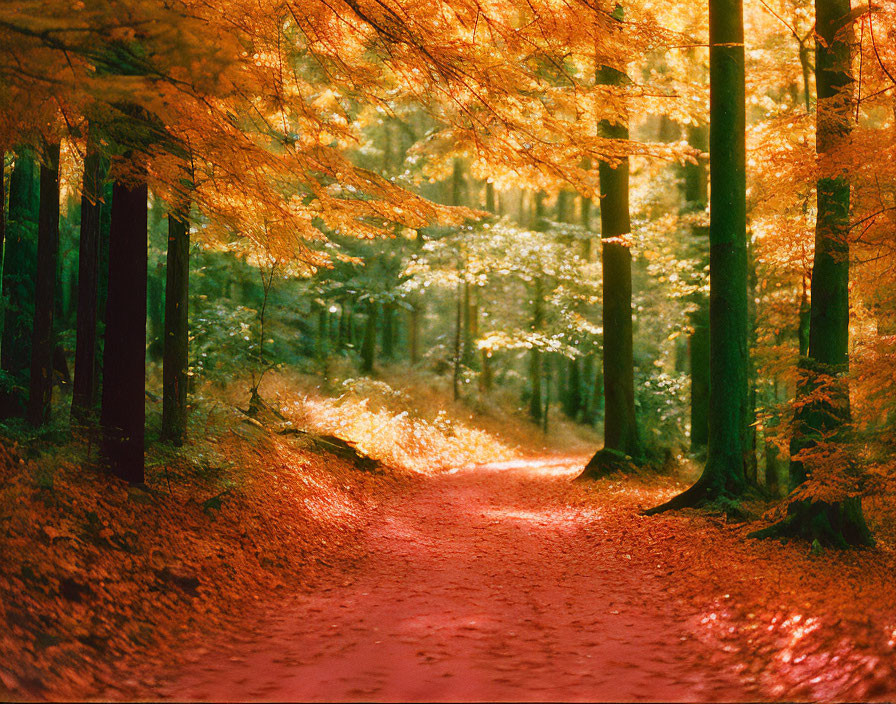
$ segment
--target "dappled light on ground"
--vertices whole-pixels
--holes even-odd
[[[638,510],[673,493],[675,480],[607,480],[585,485],[572,482],[587,457],[549,457],[472,466],[418,481],[413,492],[387,501],[366,534],[367,560],[354,572],[333,571],[326,587],[267,613],[257,622],[261,636],[232,648],[221,647],[221,657],[201,657],[164,691],[169,697],[210,698],[226,697],[327,700],[601,700],[728,701],[766,699],[832,699],[878,697],[891,693],[893,651],[874,639],[875,627],[860,629],[831,619],[836,590],[829,586],[827,604],[810,590],[800,599],[801,572],[783,566],[804,559],[801,549],[742,540],[741,527],[692,516],[641,517]],[[691,530],[681,530],[684,519],[697,522]],[[849,610],[849,603],[840,595],[839,607]]]
[[[255,628],[261,635],[186,667],[164,692],[169,696],[203,699],[236,698],[387,700],[750,700],[762,693],[760,681],[743,677],[735,659],[718,655],[694,627],[687,603],[672,596],[649,564],[622,543],[636,517],[629,499],[627,509],[608,501],[610,520],[603,520],[599,506],[610,484],[584,488],[568,482],[586,458],[552,458],[469,467],[419,482],[413,492],[388,501],[366,534],[367,558],[356,572],[333,572],[326,587],[266,613]]]

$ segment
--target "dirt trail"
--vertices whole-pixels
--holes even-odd
[[[237,655],[214,653],[185,668],[164,690],[168,697],[190,700],[548,700],[675,701],[752,699],[758,695],[743,688],[735,673],[708,662],[706,648],[690,636],[687,617],[676,612],[659,579],[599,540],[600,510],[573,506],[563,500],[576,465],[568,462],[514,463],[467,469],[421,481],[418,490],[387,503],[368,533],[369,556],[358,572],[348,575],[334,572],[330,581],[311,595],[300,595],[256,624],[241,642],[230,642]]]

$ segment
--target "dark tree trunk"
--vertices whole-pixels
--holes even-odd
[[[363,340],[361,346],[361,371],[368,374],[372,373],[374,369],[376,346],[377,308],[377,304],[372,301],[367,301],[367,320],[365,326]]]
[[[582,402],[581,363],[578,357],[573,359],[566,359],[566,379],[565,392],[563,398],[563,409],[566,416],[573,420],[578,420],[582,409]]]
[[[542,420],[543,404],[543,387],[542,378],[543,374],[542,353],[534,344],[529,354],[529,370],[530,388],[529,415],[532,420],[538,422]],[[543,321],[543,284],[541,280],[536,278],[533,296],[532,331],[538,333],[541,329]]]
[[[166,277],[163,364],[163,404],[161,438],[180,446],[186,437],[189,351],[189,268],[190,233],[186,207],[168,213],[168,239]]]
[[[6,235],[6,153],[5,149],[0,149],[0,293],[2,293],[3,269],[3,257]],[[0,357],[2,357],[2,350],[4,319],[0,315]]]
[[[590,233],[592,222],[592,214],[593,204],[591,198],[587,198],[583,195],[580,199],[580,223],[583,228]],[[582,256],[585,260],[590,262],[593,257],[593,248],[592,244],[593,238],[589,235],[584,239],[583,244]],[[591,162],[589,158],[583,163],[583,168],[591,171]]]
[[[710,364],[709,303],[706,296],[701,290],[694,294],[692,300],[696,308],[689,318],[693,331],[688,340],[691,399],[691,450],[696,453],[705,450],[708,440],[709,408]],[[696,163],[689,163],[683,168],[684,201],[683,213],[696,213],[705,211],[708,197],[708,174],[706,162],[700,158]],[[704,226],[696,226],[691,229],[691,245],[699,266],[703,268],[708,262],[708,232]],[[708,150],[708,130],[703,126],[689,128],[688,135],[690,145],[702,151]]]
[[[544,399],[544,405],[542,413],[542,430],[546,435],[549,431],[549,416],[551,401],[551,388],[554,375],[555,367],[553,363],[553,355],[549,352],[542,355],[543,374],[544,380],[542,384]]]
[[[42,163],[40,169],[40,198],[38,228],[38,245],[33,326],[31,350],[30,389],[27,416],[30,425],[37,427],[45,424],[50,420],[53,380],[53,359],[55,343],[53,331],[53,323],[59,250],[59,219],[60,209],[59,166],[60,148],[58,143],[47,145],[46,164]]]
[[[475,369],[478,365],[478,360],[475,351],[475,340],[478,335],[477,331],[478,325],[478,308],[473,302],[473,291],[470,283],[465,281],[463,285],[463,330],[461,360],[464,366]]]
[[[492,390],[494,383],[494,372],[492,362],[492,354],[485,349],[481,349],[481,361],[482,371],[480,377],[480,387],[482,391],[489,392]]]
[[[629,247],[617,242],[604,242],[602,248],[603,290],[603,362],[605,407],[604,420],[604,447],[638,459],[642,456],[634,400],[634,390],[631,255]],[[626,162],[615,169],[600,163],[601,199],[602,238],[616,237],[630,232],[628,209],[628,167]]]
[[[108,298],[106,309],[106,330],[101,419],[103,431],[103,453],[114,475],[132,484],[144,482],[144,462],[145,392],[147,265],[148,244],[147,231],[147,188],[145,180],[141,183],[115,181],[113,188],[109,256]]]
[[[798,326],[798,341],[800,357],[804,357],[808,354],[809,348],[810,324],[810,307],[808,295],[804,283],[804,287],[802,291],[800,302]]]
[[[814,398],[800,406],[794,421],[794,434],[791,440],[791,456],[812,451],[820,442],[847,443],[850,418],[848,382],[845,377],[849,362],[849,240],[850,183],[830,161],[829,153],[847,138],[851,129],[851,100],[843,100],[843,94],[851,92],[851,32],[844,29],[849,21],[850,0],[816,0],[817,151],[820,158],[822,176],[817,183],[817,214],[815,234],[815,255],[812,272],[808,356],[803,359],[803,377],[797,394],[805,397],[813,393],[821,383],[834,382],[821,398]],[[759,537],[784,535],[802,537],[838,547],[869,544],[873,542],[864,518],[860,498],[849,497],[837,502],[800,500],[789,504],[787,519],[753,535]],[[795,488],[810,476],[812,460],[790,459],[790,488]],[[841,471],[851,473],[854,468],[848,464]]]
[[[350,303],[346,300],[340,304],[340,313],[338,322],[337,337],[337,346],[339,350],[342,350],[351,343],[349,332]]]
[[[383,307],[382,346],[382,355],[384,359],[391,361],[395,356],[395,307],[393,303],[386,303]]]
[[[97,337],[96,368],[96,386],[99,404],[101,404],[101,391],[103,382],[104,357],[106,333],[106,313],[108,297],[109,253],[111,226],[112,196],[115,184],[110,180],[106,180],[103,187],[103,200],[100,212],[99,257],[97,292],[97,325],[99,333]]]
[[[97,325],[100,237],[101,193],[105,170],[102,158],[97,149],[95,140],[88,137],[82,185],[80,236],[79,249],[78,299],[76,333],[75,368],[71,414],[73,422],[82,423],[88,421],[97,403],[97,369],[98,335]]]
[[[557,194],[556,213],[557,221],[563,223],[567,223],[572,221],[572,193],[566,190],[562,190]]]
[[[600,409],[598,408],[601,392],[603,388],[603,382],[598,371],[599,364],[596,355],[588,354],[582,364],[582,374],[584,378],[582,384],[583,391],[582,398],[582,422],[588,425],[595,425]]]
[[[629,161],[626,157],[615,167],[603,161],[599,164],[602,240],[603,337],[604,423],[604,448],[593,456],[580,478],[596,478],[618,469],[620,457],[628,456],[639,462],[644,458],[638,428],[634,396],[634,383],[631,252],[629,247],[616,239],[631,232],[629,205]],[[602,135],[613,139],[626,140],[630,137],[627,124],[601,122]],[[626,75],[615,69],[604,67],[599,71],[598,80],[603,84],[622,85]]]
[[[0,366],[8,375],[12,385],[8,388],[0,390],[0,418],[25,415],[25,400],[30,364],[37,242],[36,235],[39,201],[35,162],[27,150],[19,149],[10,177],[9,194],[9,218],[6,230],[2,291],[6,306],[4,314],[3,337],[0,346]]]
[[[315,355],[319,363],[323,363],[326,359],[328,355],[329,343],[329,334],[330,324],[328,307],[324,304],[317,306],[317,319],[315,347]]]
[[[455,296],[455,328],[453,358],[453,373],[452,377],[453,389],[453,397],[456,402],[460,397],[461,370],[463,341],[462,337],[463,315],[462,283],[459,281],[456,287]]]
[[[486,182],[486,196],[485,198],[486,202],[485,206],[487,211],[493,214],[497,213],[496,212],[495,193],[494,185],[490,182]]]
[[[710,0],[710,208],[710,365],[709,428],[707,460],[703,473],[695,485],[666,503],[646,512],[650,514],[701,503],[709,499],[741,496],[746,486],[746,460],[749,452],[747,427],[749,416],[748,380],[748,315],[747,292],[744,45],[742,0]]]
[[[691,450],[696,453],[705,449],[708,441],[709,425],[709,399],[710,381],[709,377],[710,355],[710,343],[709,312],[706,306],[695,311],[691,319],[693,331],[689,338],[691,409]]]
[[[542,354],[534,347],[529,353],[529,368],[530,388],[529,415],[531,419],[537,423],[541,421],[543,409],[542,398]]]
[[[409,313],[409,355],[411,364],[417,364],[420,359],[420,304],[414,302]]]

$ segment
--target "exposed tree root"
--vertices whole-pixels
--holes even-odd
[[[873,546],[874,542],[861,510],[860,498],[850,498],[843,501],[831,503],[827,502],[796,501],[790,504],[787,517],[775,524],[749,534],[747,537],[761,539],[768,538],[785,539],[792,538],[805,539],[826,546],[844,549],[853,546]]]
[[[637,468],[632,458],[620,451],[608,448],[603,448],[596,453],[587,464],[583,471],[574,481],[596,480],[617,473],[623,473],[630,474],[636,472]]]
[[[375,473],[383,473],[383,466],[380,461],[367,455],[350,442],[338,437],[295,428],[280,411],[268,403],[253,389],[248,410],[236,408],[247,417],[243,420],[260,429],[282,435],[300,436],[306,443],[309,449],[317,453],[329,453],[350,461],[360,471]]]
[[[698,507],[707,502],[710,498],[709,486],[704,474],[697,482],[688,489],[662,504],[642,512],[642,515],[649,516],[656,515],[667,511],[688,508]]]

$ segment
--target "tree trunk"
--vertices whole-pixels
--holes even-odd
[[[703,307],[692,313],[691,322],[693,331],[689,338],[690,382],[691,408],[690,407],[691,433],[690,444],[692,452],[702,452],[707,446],[709,430],[709,403],[710,381],[709,375],[710,359],[710,343],[709,312],[707,307]]]
[[[59,168],[60,148],[58,143],[47,145],[46,164],[42,163],[40,169],[40,198],[38,228],[38,245],[31,355],[30,388],[27,416],[29,423],[36,428],[45,424],[50,420],[53,380],[53,365],[54,343],[53,324],[59,249],[59,223],[60,205]]]
[[[531,419],[537,423],[541,421],[543,408],[542,401],[542,354],[534,347],[529,354],[529,368],[530,388],[529,415]]]
[[[5,243],[6,229],[6,153],[5,149],[0,149],[0,292],[2,292],[3,270],[3,255]],[[2,358],[2,350],[4,319],[0,315],[0,358]]]
[[[801,294],[798,325],[798,341],[800,357],[804,357],[808,354],[809,348],[810,322],[810,305],[804,279],[804,286]]]
[[[544,405],[542,413],[542,430],[546,435],[549,431],[549,416],[551,400],[551,388],[555,370],[553,362],[553,357],[552,353],[548,352],[542,355],[542,362],[543,368],[542,373],[544,378],[542,384],[544,399]]]
[[[618,456],[628,456],[639,462],[644,458],[638,429],[634,396],[634,383],[631,254],[629,246],[616,239],[631,232],[629,205],[629,161],[626,157],[615,167],[605,162],[599,164],[601,202],[603,315],[603,372],[605,405],[604,418],[604,448],[591,459],[582,474],[581,478],[596,478],[618,468]],[[627,124],[601,122],[601,132],[607,138],[626,140],[630,137]],[[598,72],[598,80],[603,84],[622,85],[626,75],[615,69],[604,67]]]
[[[88,136],[87,151],[85,159],[82,186],[80,235],[79,242],[78,305],[77,311],[75,368],[71,414],[73,422],[83,424],[89,420],[97,401],[97,353],[98,349],[97,330],[101,196],[105,167],[95,140]]]
[[[98,256],[99,260],[97,290],[97,325],[99,332],[97,336],[96,369],[96,385],[97,393],[101,398],[101,391],[103,383],[104,356],[105,348],[106,330],[105,326],[108,297],[109,254],[111,227],[112,196],[114,188],[114,183],[108,179],[102,187],[103,201],[100,211],[99,239]]]
[[[543,405],[542,401],[543,389],[542,378],[543,374],[542,355],[538,347],[534,344],[529,354],[530,401],[529,406],[529,415],[533,421],[538,422],[542,419]],[[543,319],[543,284],[541,280],[536,278],[533,296],[533,313],[531,329],[535,334],[541,330]]]
[[[328,306],[325,304],[317,306],[317,318],[315,348],[315,355],[319,363],[323,363],[327,358],[329,346],[329,333],[330,327]]]
[[[0,391],[0,418],[25,415],[25,392],[28,380],[35,285],[36,239],[39,199],[34,160],[24,149],[19,149],[10,177],[9,194],[9,219],[6,231],[2,291],[6,306],[4,313],[3,338],[0,347],[0,366],[8,375],[13,385]]]
[[[798,390],[798,396],[810,395],[824,382],[834,382],[823,398],[814,399],[800,406],[794,421],[794,434],[791,440],[791,455],[812,450],[820,443],[846,443],[850,416],[848,383],[845,377],[849,362],[849,240],[850,183],[833,162],[831,154],[848,136],[851,130],[852,100],[843,100],[843,94],[851,95],[851,31],[845,29],[850,11],[850,0],[816,0],[816,23],[817,147],[822,175],[817,184],[817,214],[815,234],[815,256],[812,270],[808,356],[803,359],[804,375]],[[838,547],[869,544],[873,542],[864,518],[860,498],[849,497],[837,502],[795,501],[788,508],[788,517],[782,522],[755,534],[759,537],[788,535],[802,537]],[[791,488],[795,488],[810,476],[812,459],[805,461],[792,459],[790,466]],[[853,467],[846,465],[841,471],[851,472]]]
[[[481,363],[482,371],[480,377],[480,389],[484,392],[489,392],[493,389],[494,381],[494,373],[492,363],[492,354],[485,349],[481,349]]]
[[[386,303],[383,307],[382,346],[382,357],[387,360],[392,360],[395,355],[395,307],[393,303]]]
[[[416,365],[420,359],[420,304],[414,303],[409,313],[409,333],[408,337],[409,349],[409,355],[411,364]]]
[[[486,182],[486,203],[485,207],[488,212],[494,214],[496,213],[495,192],[494,185],[490,182]]]
[[[691,399],[691,452],[702,452],[708,443],[710,367],[709,307],[707,297],[701,290],[693,295],[692,300],[696,308],[689,318],[693,331],[688,340]],[[696,213],[705,211],[708,197],[708,174],[706,162],[701,158],[695,163],[689,163],[683,168],[684,202],[683,213]],[[706,265],[709,256],[707,232],[704,226],[691,227],[691,246],[695,250],[697,263],[701,268]],[[708,130],[703,126],[688,128],[688,140],[690,145],[702,151],[708,150]]]
[[[186,207],[171,210],[168,215],[168,238],[166,278],[163,358],[163,403],[161,436],[163,440],[182,446],[186,435],[189,349],[189,266],[190,232]]]
[[[144,455],[147,268],[148,241],[147,232],[147,187],[145,179],[138,183],[115,181],[113,188],[109,254],[108,299],[106,309],[106,330],[101,419],[103,431],[103,452],[112,474],[133,484],[144,482]]]
[[[461,358],[463,365],[469,368],[476,368],[478,364],[478,360],[475,352],[475,340],[477,336],[478,320],[478,308],[473,302],[473,290],[469,281],[464,281],[463,286],[463,329]]]
[[[372,373],[374,369],[376,348],[377,304],[373,301],[367,301],[367,320],[365,326],[363,340],[361,346],[361,372],[368,374]]]
[[[566,380],[565,391],[563,399],[563,409],[566,416],[573,420],[578,420],[582,409],[582,400],[581,363],[579,358],[565,359],[567,373]]]
[[[462,338],[463,312],[462,283],[458,281],[455,293],[455,328],[453,358],[453,373],[452,377],[453,391],[453,398],[456,402],[460,397],[461,368],[463,340]]]
[[[696,504],[719,497],[739,497],[746,487],[747,429],[749,413],[748,390],[748,336],[745,148],[745,92],[742,0],[710,0],[710,204],[710,376],[708,453],[704,471],[694,486],[666,503],[645,512],[649,514]]]
[[[593,206],[592,199],[581,195],[580,200],[580,225],[590,234],[592,223],[592,214]],[[593,237],[589,235],[584,239],[582,255],[585,260],[591,262],[593,255]],[[590,159],[586,159],[583,164],[583,168],[590,171],[592,166]]]

